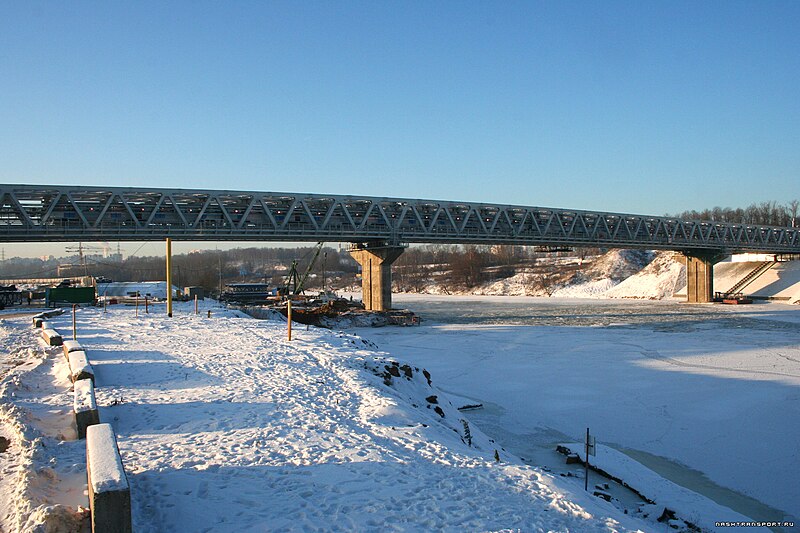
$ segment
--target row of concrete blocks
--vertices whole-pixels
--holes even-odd
[[[106,532],[113,533],[132,533],[130,489],[121,459],[115,435],[111,425],[100,423],[94,390],[94,373],[83,348],[76,340],[68,340],[61,343],[70,368],[70,376],[74,386],[73,410],[79,438],[86,440],[87,475],[91,515],[92,533]],[[37,324],[34,320],[34,325],[42,328],[42,336],[53,338],[59,336],[54,328],[45,328],[48,324],[44,320]],[[44,334],[49,329],[56,335]]]
[[[85,438],[87,426],[100,423],[94,392],[94,373],[85,351],[81,345],[76,340],[68,340],[63,342],[63,350],[69,364],[71,381],[73,382],[74,398],[73,410],[79,439]]]
[[[47,320],[53,317],[64,313],[62,309],[56,309],[38,314],[33,317],[33,325],[37,328],[41,328],[42,337],[49,346],[59,346],[63,344],[63,339]]]

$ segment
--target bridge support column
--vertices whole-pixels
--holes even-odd
[[[354,245],[350,250],[351,256],[362,266],[362,300],[366,310],[383,311],[391,309],[391,266],[402,254],[404,247],[379,243],[379,244]]]
[[[713,280],[713,268],[714,264],[720,261],[725,255],[709,251],[693,251],[684,253],[686,260],[687,294],[687,302],[692,303],[709,303],[714,301]]]

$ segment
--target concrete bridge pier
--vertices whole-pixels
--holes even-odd
[[[713,281],[713,265],[727,256],[714,251],[700,250],[697,251],[684,252],[686,263],[687,289],[687,302],[692,303],[712,303],[714,298]]]
[[[391,266],[401,255],[405,247],[378,242],[378,243],[352,244],[350,250],[351,256],[362,266],[362,299],[367,310],[382,311],[391,309]]]

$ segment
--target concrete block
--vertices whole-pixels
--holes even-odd
[[[94,425],[100,423],[96,402],[93,383],[91,379],[81,379],[74,382],[74,412],[76,425],[79,439],[86,438],[86,430],[88,426]]]
[[[61,335],[56,331],[52,329],[43,329],[41,334],[44,340],[51,346],[61,346],[63,342]]]
[[[75,382],[84,379],[90,379],[94,383],[94,377],[93,370],[84,351],[69,352],[68,358],[72,381]]]
[[[113,430],[110,424],[97,424],[88,427],[86,434],[87,466],[89,497],[93,533],[132,533],[130,491]]]
[[[33,316],[32,319],[34,327],[40,328],[42,322],[52,317],[57,316],[63,313],[63,309],[56,309],[51,311],[43,312]]]
[[[83,347],[82,347],[78,341],[74,340],[64,340],[63,343],[63,348],[65,356],[67,358],[70,352],[79,351],[84,351]]]

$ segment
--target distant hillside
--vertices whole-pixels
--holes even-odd
[[[670,251],[653,252],[632,250],[612,250],[602,254],[580,256],[563,254],[547,256],[501,268],[493,267],[483,269],[484,280],[472,285],[457,283],[445,265],[424,267],[424,283],[418,283],[414,291],[400,283],[395,283],[395,292],[415,292],[429,294],[536,296],[583,298],[600,298],[663,299],[686,297],[686,275],[684,262],[680,255]],[[744,289],[745,294],[786,303],[800,303],[800,261],[777,263]],[[726,260],[715,265],[715,290],[725,291],[762,263],[758,261],[743,261],[740,256],[736,261]]]
[[[398,292],[412,292],[430,294],[451,294],[539,296],[592,297],[598,296],[640,270],[652,260],[653,252],[632,250],[612,250],[606,253],[595,255],[577,255],[555,254],[502,267],[483,268],[484,279],[478,283],[472,284],[460,283],[455,279],[447,265],[426,265],[423,270],[426,274],[422,283],[417,282],[413,289],[403,282],[403,273],[395,277],[394,290]]]

